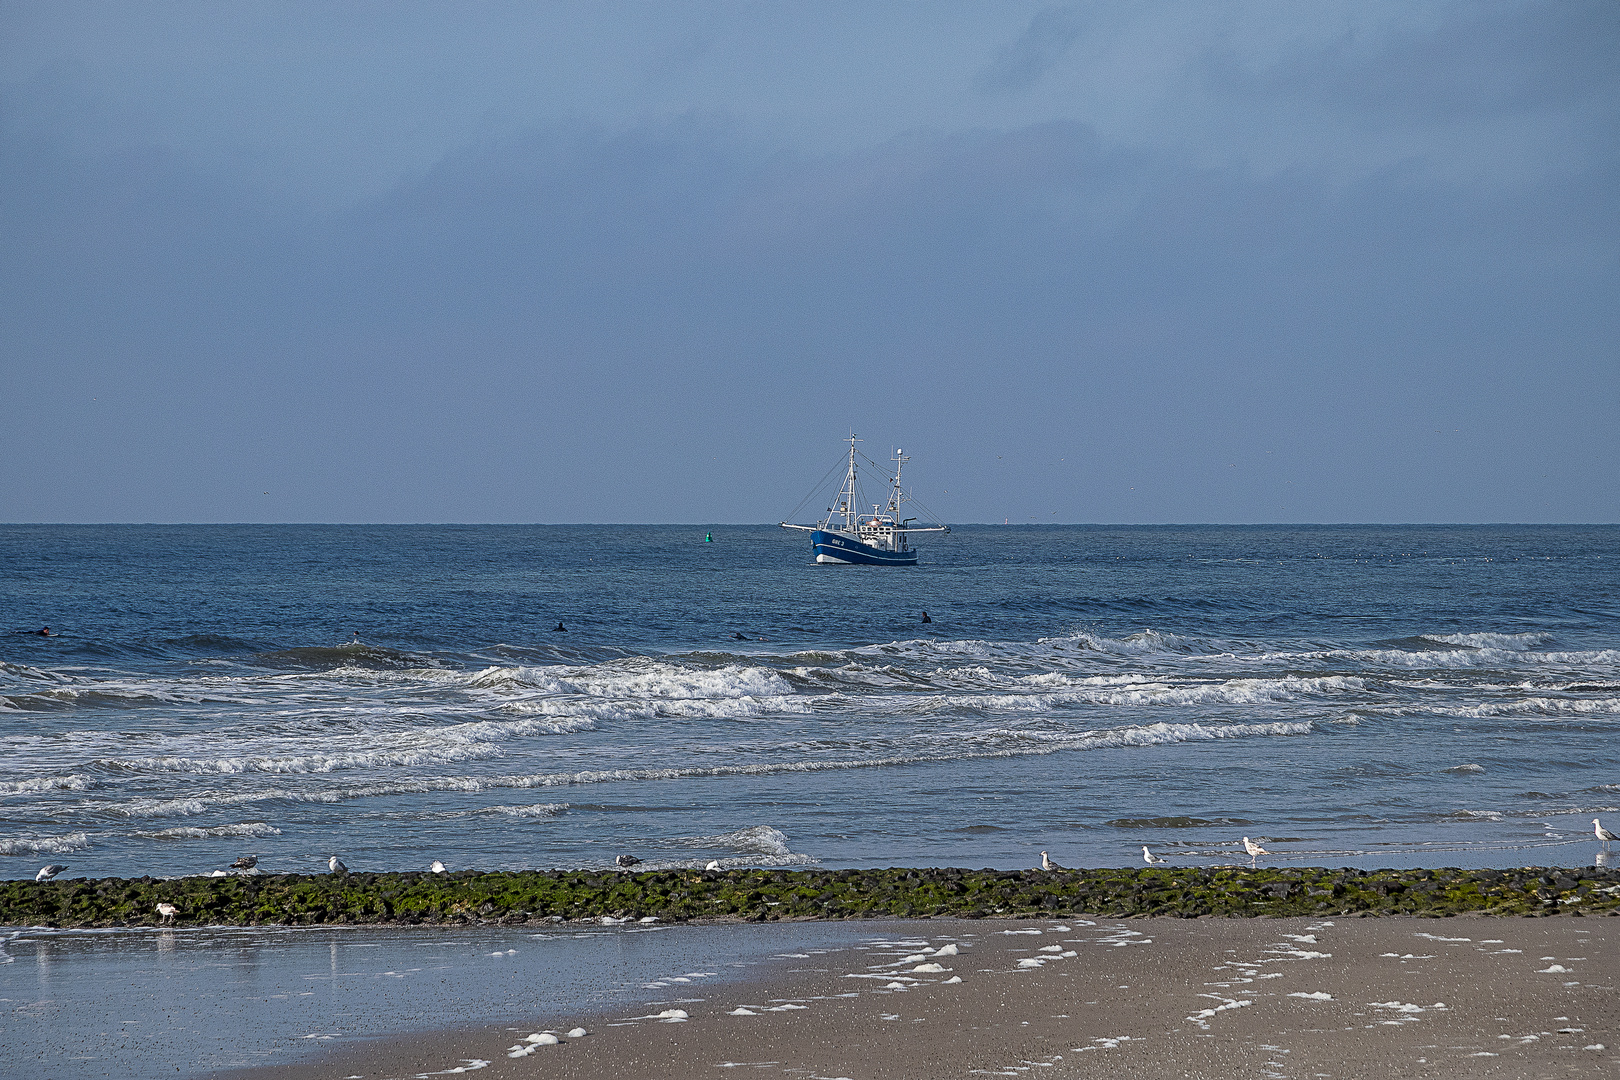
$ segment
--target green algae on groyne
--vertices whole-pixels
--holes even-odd
[[[848,870],[670,870],[636,873],[585,871],[383,873],[73,880],[0,882],[0,925],[71,927],[148,926],[163,921],[155,906],[161,902],[176,906],[175,925],[393,925],[470,923],[520,924],[582,919],[655,919],[660,921],[958,917],[1103,916],[1229,917],[1345,915],[1620,915],[1620,869],[1590,868],[1363,870],[1314,868],[1120,869],[999,871],[940,868]]]

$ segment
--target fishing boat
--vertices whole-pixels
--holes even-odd
[[[899,449],[895,450],[893,474],[888,480],[887,503],[866,503],[860,489],[857,467],[858,457],[877,469],[878,465],[857,452],[858,437],[851,434],[846,476],[836,501],[820,524],[808,525],[779,522],[781,527],[809,532],[816,563],[826,564],[916,565],[919,553],[910,543],[911,534],[932,532],[950,533],[946,525],[916,525],[917,517],[902,517],[902,503],[916,501],[901,488],[901,472],[909,457]],[[870,513],[862,508],[871,505]]]

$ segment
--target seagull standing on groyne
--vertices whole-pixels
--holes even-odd
[[[1047,852],[1042,850],[1041,855],[1042,864],[1041,868],[1046,871],[1061,871],[1067,869],[1051,860]]]
[[[41,868],[38,872],[35,879],[36,882],[44,882],[50,880],[60,873],[68,868],[65,864],[50,864]]]
[[[349,871],[346,866],[339,858],[334,855],[329,859],[329,869],[332,874],[345,874]]]
[[[1149,866],[1166,864],[1168,860],[1152,853],[1145,844],[1142,849],[1144,861]]]

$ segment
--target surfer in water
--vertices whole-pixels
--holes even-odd
[[[560,620],[553,632],[567,632],[567,629]]]
[[[47,637],[52,636],[52,632],[48,626],[47,625],[34,633],[38,636]]]
[[[921,623],[931,623],[931,619],[926,611],[923,611],[921,615]]]

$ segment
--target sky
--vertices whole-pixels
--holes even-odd
[[[1620,504],[1620,4],[1597,2],[1191,0],[1097,3],[427,3],[0,3],[0,522],[776,522],[792,511],[858,432],[873,459],[904,446],[919,499],[948,522],[1617,522]]]

